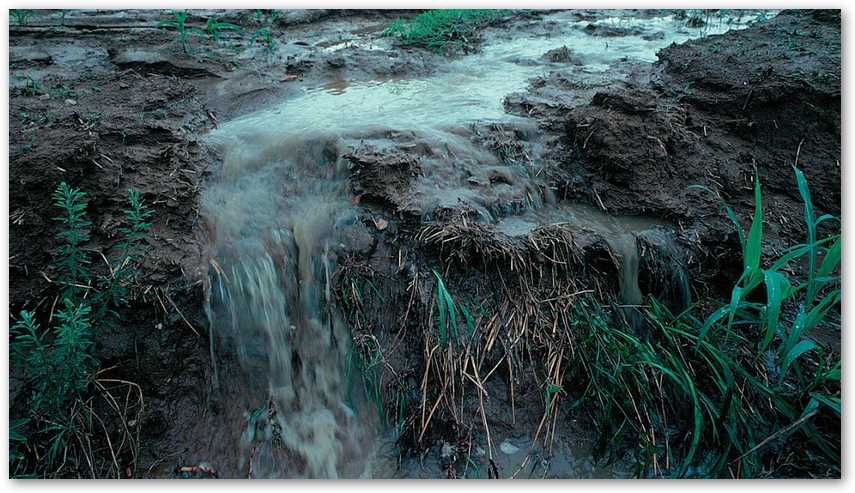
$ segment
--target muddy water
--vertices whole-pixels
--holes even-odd
[[[216,388],[220,383],[218,361],[223,354],[235,354],[244,376],[242,392],[251,396],[255,406],[240,410],[243,418],[230,421],[223,415],[222,427],[240,430],[241,441],[232,445],[233,454],[210,458],[224,470],[237,470],[240,477],[364,477],[401,475],[394,446],[360,403],[345,400],[350,335],[334,302],[330,283],[339,248],[347,240],[343,232],[355,219],[342,156],[349,148],[368,141],[380,144],[416,143],[429,149],[433,158],[413,188],[413,207],[428,213],[430,208],[466,203],[484,212],[485,220],[496,220],[494,205],[504,199],[498,192],[473,188],[469,183],[480,168],[501,164],[494,153],[472,142],[472,124],[490,122],[515,125],[536,134],[530,122],[504,113],[502,101],[506,94],[524,89],[528,80],[547,70],[541,57],[547,50],[568,45],[582,63],[574,69],[578,77],[607,72],[612,64],[627,58],[652,62],[658,49],[703,33],[689,30],[670,17],[639,19],[615,17],[596,22],[607,26],[636,28],[639,35],[603,39],[583,32],[589,22],[576,22],[570,13],[556,13],[538,21],[550,26],[548,32],[507,36],[501,31],[489,31],[481,53],[450,61],[429,78],[354,82],[338,81],[306,91],[299,96],[225,124],[209,136],[212,144],[222,150],[223,167],[204,194],[204,211],[212,231],[211,299],[209,312],[213,334],[211,350]],[[506,179],[514,193],[529,196],[530,214],[498,220],[497,228],[509,234],[525,234],[528,227],[548,221],[570,221],[603,233],[622,262],[620,286],[627,305],[642,301],[637,281],[638,257],[634,233],[654,224],[639,218],[614,218],[582,206],[541,207],[550,201],[536,193],[536,161]],[[568,466],[549,475],[596,475]],[[517,458],[509,456],[507,469],[512,470]],[[663,32],[646,41],[641,35]],[[739,25],[722,23],[720,30]]]
[[[666,225],[663,221],[643,216],[616,216],[610,215],[595,207],[584,204],[559,204],[554,207],[532,210],[520,215],[503,218],[494,225],[498,231],[509,236],[525,236],[537,227],[548,225],[561,225],[574,229],[582,229],[594,232],[606,240],[619,263],[619,284],[622,301],[627,305],[639,305],[642,301],[642,295],[638,285],[638,276],[639,258],[636,235],[640,232]]]

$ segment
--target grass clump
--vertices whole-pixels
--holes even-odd
[[[744,233],[729,206],[725,208],[735,224],[743,245],[743,272],[733,288],[729,301],[705,318],[697,317],[697,306],[675,315],[654,300],[645,312],[650,334],[640,339],[631,328],[612,323],[597,303],[583,302],[575,305],[574,331],[581,335],[578,372],[569,380],[586,382],[574,404],[590,410],[602,433],[601,452],[615,451],[619,438],[632,434],[637,442],[636,455],[639,476],[706,477],[753,477],[802,475],[806,472],[840,475],[840,355],[819,345],[810,334],[840,308],[840,234],[817,239],[817,225],[837,218],[830,216],[815,217],[807,183],[802,172],[796,168],[796,180],[805,205],[806,242],[789,248],[781,257],[764,263],[761,258],[763,209],[759,182],[755,182],[755,208],[749,234]],[[788,273],[787,267],[798,261],[808,266],[803,279]]]
[[[435,49],[459,48],[473,42],[478,29],[509,15],[512,11],[493,9],[437,9],[426,11],[409,21],[398,19],[388,26],[384,31],[384,35],[397,38],[402,45],[409,46],[418,46]]]
[[[24,9],[10,9],[9,14],[10,14],[10,18],[14,23],[16,25],[20,27],[28,25],[31,18],[35,16],[36,12],[32,10]]]
[[[85,246],[90,237],[84,193],[62,182],[51,198],[60,214],[54,218],[62,226],[56,236],[59,246],[54,250],[56,277],[58,311],[51,310],[48,328],[43,328],[36,312],[23,310],[11,328],[12,340],[10,344],[11,361],[16,374],[23,377],[28,398],[26,416],[9,422],[13,438],[10,442],[10,473],[13,477],[28,476],[50,477],[80,474],[88,467],[92,477],[125,474],[117,459],[121,453],[136,458],[136,441],[126,418],[131,395],[130,388],[139,388],[129,382],[122,382],[129,390],[125,407],[115,399],[104,385],[108,380],[115,389],[117,381],[97,378],[98,361],[95,355],[93,337],[96,330],[115,322],[118,318],[112,308],[126,304],[142,251],[142,244],[150,227],[148,220],[153,215],[136,190],[128,190],[129,207],[124,211],[126,225],[120,229],[119,257],[112,261],[106,259],[108,274],[95,276]],[[96,410],[95,396],[102,396],[108,408],[118,413],[118,419],[124,423],[122,439],[117,446],[111,439],[104,421]],[[102,449],[95,436],[96,429],[103,430],[106,445]],[[108,451],[112,461],[102,467],[96,459]],[[142,400],[140,394],[137,412],[141,412]]]

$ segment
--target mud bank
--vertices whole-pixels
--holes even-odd
[[[177,466],[204,464],[220,477],[625,477],[647,474],[625,444],[609,444],[590,413],[569,404],[586,390],[567,385],[581,369],[566,365],[575,349],[579,310],[605,310],[610,320],[646,331],[635,310],[651,295],[675,310],[729,291],[740,272],[739,241],[715,194],[690,187],[701,184],[725,198],[743,221],[751,217],[755,169],[766,193],[767,256],[803,239],[802,206],[790,167],[797,162],[809,177],[819,213],[840,214],[840,17],[826,12],[788,12],[754,23],[756,14],[724,15],[698,28],[669,12],[539,12],[514,15],[482,31],[480,41],[465,57],[401,47],[381,32],[393,20],[412,12],[320,11],[286,13],[193,11],[190,21],[201,28],[210,16],[243,26],[220,42],[191,36],[187,48],[156,23],[167,14],[149,11],[69,12],[61,18],[46,16],[11,30],[10,311],[38,308],[45,317],[56,295],[50,264],[54,226],[49,194],[63,180],[86,191],[94,224],[89,249],[107,254],[113,246],[127,188],[136,187],[156,211],[137,297],[114,332],[96,334],[99,360],[112,376],[140,383],[146,400],[139,459],[125,470],[133,477],[173,477]],[[272,33],[272,44],[253,35],[263,28]],[[13,392],[13,410],[27,403]]]
[[[839,18],[830,12],[785,12],[751,29],[706,37],[661,50],[653,67],[633,71],[624,82],[595,92],[590,103],[569,108],[554,96],[567,86],[558,73],[532,83],[531,92],[513,99],[515,106],[543,116],[542,125],[553,130],[558,140],[548,154],[558,167],[557,195],[598,205],[612,213],[649,213],[678,225],[680,241],[692,250],[693,278],[726,289],[739,267],[740,258],[729,254],[738,244],[732,225],[720,212],[720,197],[735,208],[742,221],[750,217],[754,175],[768,190],[765,223],[770,240],[764,253],[771,255],[805,236],[804,225],[797,219],[802,207],[794,176],[789,171],[797,163],[810,178],[819,209],[830,214],[840,213],[840,59]],[[716,193],[695,189],[691,185],[703,185]]]

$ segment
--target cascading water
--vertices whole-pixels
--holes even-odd
[[[212,265],[212,295],[211,324],[215,335],[234,348],[252,390],[268,397],[269,405],[249,415],[241,442],[241,465],[254,477],[331,477],[360,475],[354,447],[371,429],[366,423],[357,423],[355,414],[345,403],[344,365],[351,339],[332,298],[331,276],[334,269],[337,226],[347,221],[350,207],[342,178],[335,140],[308,135],[288,140],[259,140],[253,132],[236,127],[211,136],[224,151],[224,166],[221,179],[207,191],[205,205],[217,248]]]
[[[619,257],[619,285],[621,301],[624,305],[623,312],[627,321],[636,331],[640,330],[642,318],[637,306],[643,302],[643,296],[639,287],[638,277],[639,273],[639,257],[637,241],[634,233],[625,231],[606,237],[610,247]]]

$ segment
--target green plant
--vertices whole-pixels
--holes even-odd
[[[438,272],[433,271],[437,284],[435,299],[438,313],[437,332],[439,346],[447,346],[449,343],[457,340],[459,335],[458,326],[458,310],[463,319],[466,327],[466,336],[471,339],[474,334],[475,324],[475,319],[466,305],[462,303],[457,303],[449,292],[442,278]]]
[[[58,261],[57,265],[59,273],[57,281],[63,291],[63,297],[70,298],[74,296],[78,290],[88,288],[81,283],[88,277],[88,259],[82,247],[89,239],[89,229],[91,222],[86,219],[86,205],[83,201],[85,194],[78,189],[72,188],[63,181],[51,196],[56,207],[61,210],[62,214],[54,218],[64,227],[57,235],[60,244],[54,253]]]
[[[268,58],[272,57],[275,52],[276,48],[276,42],[274,38],[270,29],[265,27],[257,30],[253,35],[251,43],[256,43],[256,41],[261,40],[266,52]]]
[[[20,317],[12,327],[15,340],[11,347],[15,359],[23,364],[23,369],[33,390],[30,404],[32,413],[54,415],[63,411],[70,403],[76,395],[85,389],[94,360],[90,352],[91,346],[91,325],[89,315],[92,309],[84,302],[76,303],[67,298],[63,300],[64,307],[56,315],[59,322],[50,338],[47,332],[42,332],[32,312],[22,311]]]
[[[110,320],[107,315],[116,315],[109,307],[114,306],[122,306],[127,304],[129,292],[129,286],[133,283],[137,265],[141,260],[141,256],[144,250],[143,243],[151,226],[149,219],[153,216],[153,212],[145,204],[137,190],[128,189],[128,208],[122,210],[127,224],[118,229],[123,239],[118,243],[119,256],[114,262],[107,261],[109,269],[107,274],[99,277],[98,282],[99,289],[95,296],[97,311],[97,319],[106,321]]]
[[[437,9],[425,11],[408,22],[399,19],[392,22],[384,31],[385,36],[396,37],[402,45],[420,46],[435,49],[442,49],[450,46],[455,47],[468,42],[478,28],[507,16],[511,12],[507,10],[475,9]]]
[[[29,418],[21,418],[19,419],[10,419],[9,428],[9,451],[10,477],[19,477],[23,469],[25,457],[23,449],[26,445],[27,440],[24,434],[24,430],[29,422]]]
[[[359,375],[362,383],[363,396],[372,404],[381,421],[385,423],[386,419],[381,383],[381,373],[383,369],[383,361],[381,349],[377,341],[371,335],[354,339],[354,344],[349,351],[346,358],[346,373],[345,378],[348,383],[348,401],[351,407],[355,409],[353,391],[353,381],[354,375]]]
[[[208,18],[205,31],[215,43],[219,43],[223,32],[226,31],[240,31],[241,27],[235,24],[224,22],[220,22],[213,18]]]
[[[187,20],[190,14],[185,10],[172,10],[171,14],[173,18],[159,21],[158,23],[158,27],[174,28],[178,36],[177,40],[185,53],[189,53],[190,49],[189,44],[189,34],[194,33],[202,33],[198,28],[187,26]]]
[[[82,94],[74,90],[64,84],[55,84],[48,92],[51,96],[64,99],[77,97]]]
[[[271,24],[276,23],[280,15],[279,10],[273,9],[255,9],[255,18],[257,22],[262,23],[266,23]]]
[[[70,418],[68,411],[85,391],[92,371],[98,365],[92,354],[91,325],[89,317],[91,309],[85,302],[76,303],[67,298],[63,300],[64,308],[55,314],[59,323],[51,334],[46,331],[42,332],[32,312],[22,311],[19,318],[10,329],[14,339],[10,347],[13,360],[21,369],[31,390],[29,402],[29,421],[37,425],[38,432],[47,443],[47,453],[42,468],[55,468],[58,464],[58,458],[65,455],[75,432],[74,420]]]
[[[436,299],[438,314],[438,339],[440,346],[445,346],[452,340],[457,339],[457,319],[454,301],[447,289],[441,276],[434,270],[434,274],[437,280]]]
[[[51,122],[53,118],[52,114],[48,112],[38,112],[30,113],[22,110],[19,114],[19,118],[21,119],[22,123],[26,125],[30,124],[35,125],[45,125]]]
[[[761,10],[757,12],[753,20],[749,22],[752,24],[765,21],[768,20],[769,16],[766,11]]]
[[[731,207],[722,205],[736,226],[743,250],[743,272],[733,288],[729,302],[704,319],[696,317],[697,306],[675,315],[653,299],[645,313],[651,334],[643,341],[629,328],[613,324],[596,302],[586,301],[576,304],[574,328],[580,335],[578,355],[584,388],[574,405],[590,408],[603,434],[603,449],[629,430],[638,437],[639,475],[755,477],[776,466],[776,454],[767,454],[769,448],[782,447],[788,437],[799,433],[799,447],[787,460],[809,465],[821,460],[839,471],[840,417],[840,354],[827,353],[808,336],[840,303],[840,234],[817,241],[816,227],[832,216],[815,217],[807,183],[801,170],[794,170],[805,207],[807,243],[794,246],[764,266],[762,259],[762,205],[759,181],[755,183],[755,206],[750,230],[746,236]],[[782,268],[798,259],[807,264],[805,278],[797,281]],[[748,301],[750,293],[766,284],[766,302]],[[790,323],[784,323],[783,306],[796,311]]]
[[[707,319],[700,334],[702,339],[712,330],[723,325],[730,331],[737,320],[754,322],[765,327],[765,335],[758,345],[758,350],[763,351],[768,348],[776,334],[784,340],[777,350],[782,363],[780,379],[784,380],[791,365],[803,354],[816,348],[816,343],[804,337],[821,322],[832,309],[839,306],[841,293],[839,276],[833,275],[839,266],[841,250],[841,238],[838,233],[818,241],[817,236],[817,227],[825,221],[840,221],[835,216],[826,215],[816,218],[813,209],[809,188],[803,172],[796,168],[795,173],[798,189],[804,203],[807,243],[793,246],[766,268],[761,268],[761,245],[763,236],[762,215],[762,199],[759,180],[755,181],[755,207],[751,226],[747,238],[732,211],[727,205],[728,215],[734,223],[742,244],[743,256],[743,272],[733,289],[729,304],[723,306]],[[784,267],[799,259],[805,259],[807,263],[807,280],[793,286],[783,272]],[[798,314],[789,328],[783,327],[780,318],[781,307],[787,302],[798,303]],[[765,284],[766,288],[767,304],[760,304],[746,301],[750,293]],[[823,263],[818,264],[820,255]]]
[[[142,252],[142,243],[150,225],[147,221],[153,214],[144,204],[136,190],[129,190],[129,207],[124,211],[127,225],[119,229],[124,237],[119,245],[120,255],[116,262],[108,265],[110,274],[93,280],[84,246],[89,239],[90,222],[86,218],[85,193],[62,182],[53,193],[52,200],[61,213],[54,219],[62,226],[56,236],[59,246],[54,250],[59,311],[51,315],[56,321],[52,328],[42,330],[34,312],[23,310],[11,328],[12,340],[10,344],[11,361],[18,374],[23,376],[28,394],[28,416],[15,421],[15,454],[10,456],[10,464],[19,473],[27,470],[27,456],[19,450],[25,445],[37,462],[30,464],[29,471],[41,474],[54,474],[62,469],[74,447],[83,447],[86,442],[89,448],[81,452],[92,469],[91,431],[94,417],[89,391],[99,364],[94,354],[93,330],[108,323],[110,307],[126,302],[125,295]],[[134,442],[133,438],[127,438],[120,446]],[[99,387],[103,396],[110,394],[104,387]],[[119,475],[118,463],[113,467]]]
[[[35,12],[31,10],[21,9],[10,9],[10,16],[14,21],[17,26],[24,26],[28,24],[30,19],[35,15]]]
[[[27,74],[25,86],[23,90],[24,95],[32,97],[39,96],[46,93],[39,82],[31,77]]]

